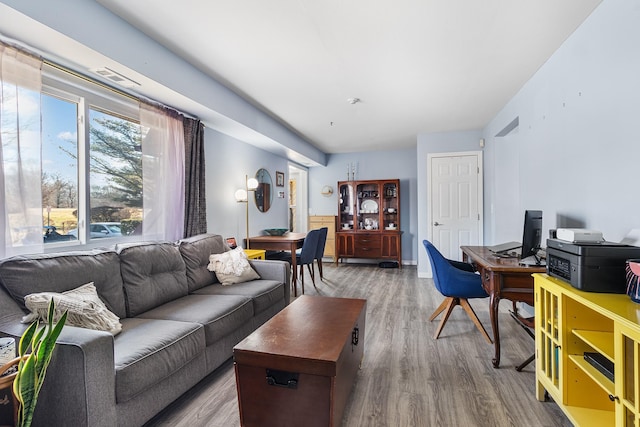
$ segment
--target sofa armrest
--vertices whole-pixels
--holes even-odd
[[[290,301],[290,267],[289,262],[273,260],[261,260],[251,259],[249,261],[251,265],[256,271],[262,279],[279,281],[285,284],[285,301],[288,305]]]
[[[114,339],[110,333],[69,326],[65,326],[59,338],[39,396],[34,417],[34,425],[110,426],[114,426],[117,420],[115,394]]]

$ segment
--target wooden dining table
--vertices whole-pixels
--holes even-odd
[[[292,284],[294,292],[294,297],[297,297],[297,262],[295,254],[296,250],[302,247],[307,233],[298,233],[288,232],[281,236],[263,235],[248,238],[248,248],[253,249],[259,249],[281,251],[290,251],[292,255],[291,260],[293,274],[292,275]]]

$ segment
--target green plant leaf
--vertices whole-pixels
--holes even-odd
[[[63,328],[67,318],[67,312],[64,313],[56,325],[52,327],[50,322],[47,333],[40,343],[37,353],[36,372],[37,370],[38,377],[44,378],[47,368],[51,360],[56,341]],[[37,385],[36,393],[39,393],[41,387],[44,381],[40,381]]]
[[[38,326],[38,322],[36,321],[31,323],[29,327],[25,331],[21,337],[19,344],[19,349],[18,347],[20,357],[24,356],[27,352],[32,342],[33,337],[36,331]]]
[[[18,372],[14,380],[13,389],[19,403],[18,420],[18,427],[30,427],[38,396],[44,381],[46,371],[52,357],[56,342],[65,324],[67,317],[66,311],[55,325],[53,321],[55,310],[55,303],[52,298],[49,307],[47,325],[39,329],[37,321],[31,324],[20,339],[19,352],[21,357],[18,367]],[[25,357],[30,345],[31,353]]]

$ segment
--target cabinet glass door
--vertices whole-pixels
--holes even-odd
[[[620,334],[616,336],[618,348],[618,353],[622,357],[615,362],[622,364],[622,369],[615,369],[616,395],[620,397],[621,409],[617,415],[617,425],[640,427],[640,421],[639,415],[640,411],[639,380],[638,376],[640,360],[640,336],[635,332],[624,327],[620,329]]]
[[[355,202],[353,185],[349,183],[343,183],[339,185],[339,228],[343,230],[350,230],[354,229],[354,206]]]
[[[357,185],[357,224],[358,230],[378,230],[380,226],[379,214],[380,210],[380,189],[378,183],[361,183]]]
[[[554,385],[556,393],[555,398],[559,395],[560,390],[561,366],[562,361],[559,352],[562,337],[560,336],[559,313],[561,311],[560,302],[560,297],[544,288],[540,288],[536,301],[536,307],[539,311],[536,315],[536,319],[539,323],[536,327],[538,345],[539,351],[537,355],[539,369],[550,382]]]
[[[383,225],[385,230],[395,230],[399,229],[399,201],[397,184],[394,182],[388,182],[383,184],[382,195],[383,207],[382,205]]]

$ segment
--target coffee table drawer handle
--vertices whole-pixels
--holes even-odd
[[[358,329],[357,327],[353,329],[352,334],[352,345],[356,346],[359,342],[359,327]]]
[[[266,380],[268,385],[282,387],[292,389],[297,389],[299,374],[285,371],[281,371],[277,370],[267,369],[266,372]]]

